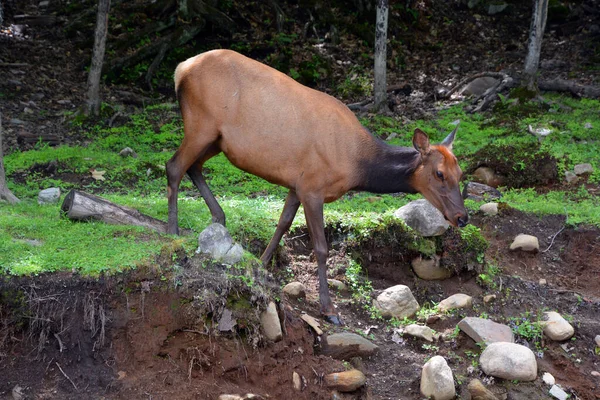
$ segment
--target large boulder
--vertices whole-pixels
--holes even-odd
[[[409,288],[404,285],[396,285],[385,290],[374,300],[373,304],[381,313],[383,317],[395,317],[399,319],[412,316],[418,311],[420,307]]]
[[[394,216],[403,220],[409,226],[421,235],[425,237],[442,235],[448,229],[449,224],[445,219],[442,213],[438,210],[425,199],[419,199],[409,203],[395,211]]]
[[[519,344],[503,342],[496,342],[488,345],[482,353],[480,357],[480,364],[483,371],[487,374],[496,377],[509,380],[528,381],[534,381],[537,377],[537,364],[534,353],[528,348]]]

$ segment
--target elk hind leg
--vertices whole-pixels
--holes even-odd
[[[226,218],[223,210],[208,186],[202,172],[203,164],[209,159],[220,153],[220,150],[216,144],[209,147],[203,156],[187,170],[187,174],[196,186],[207,205],[211,213],[213,223],[218,223],[224,226],[226,225]]]
[[[288,194],[274,235],[270,241],[261,258],[263,265],[266,266],[271,260],[273,254],[285,232],[289,229],[300,205],[300,202],[295,191],[291,190]]]

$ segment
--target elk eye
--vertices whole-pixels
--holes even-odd
[[[439,179],[444,180],[444,176],[442,172],[438,171],[436,171],[436,175]]]

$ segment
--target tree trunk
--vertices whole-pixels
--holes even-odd
[[[115,204],[97,196],[79,191],[72,190],[66,196],[61,207],[62,212],[70,219],[75,220],[98,220],[109,224],[142,226],[163,233],[167,233],[167,223],[141,213],[137,210]]]
[[[3,142],[2,119],[2,115],[0,112],[0,200],[4,200],[11,204],[19,202],[19,200],[8,188],[6,184],[6,178],[4,166],[3,161]]]
[[[524,78],[522,82],[522,86],[527,88],[528,90],[538,92],[537,79],[537,74],[539,63],[542,41],[546,23],[549,0],[534,0],[532,20],[530,30],[528,46],[528,51],[525,62],[524,71]]]
[[[387,36],[388,14],[388,0],[377,0],[376,32],[374,60],[374,106],[376,111],[388,106],[387,105],[386,76],[386,44]]]
[[[100,81],[104,57],[108,26],[108,16],[110,5],[110,0],[99,0],[98,6],[97,19],[92,60],[87,82],[88,88],[87,98],[84,110],[86,115],[92,114],[97,116],[100,112],[100,94],[99,96]]]

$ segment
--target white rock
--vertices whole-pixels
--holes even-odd
[[[567,400],[569,396],[564,390],[557,385],[553,385],[549,392],[551,395],[557,399],[562,400]]]
[[[302,388],[300,375],[296,372],[294,370],[292,377],[293,386],[294,390],[299,391],[301,391]]]
[[[578,179],[577,175],[574,172],[570,171],[565,171],[565,179],[568,184],[573,183],[577,181]]]
[[[537,364],[534,353],[528,348],[519,344],[503,342],[496,342],[488,345],[482,353],[480,357],[480,364],[483,371],[487,374],[496,377],[509,380],[528,381],[532,381],[536,379],[537,375]]]
[[[550,373],[546,372],[545,372],[542,377],[543,382],[548,385],[551,386],[555,384],[555,379]]]
[[[595,342],[595,343],[597,347],[600,347],[600,335],[596,335],[595,340],[594,338]]]
[[[243,248],[238,244],[234,244],[230,235],[226,228],[222,225],[217,223],[213,223],[200,233],[198,241],[199,246],[196,253],[202,253],[209,254],[215,261],[227,264],[234,264],[241,260],[243,253]]]
[[[306,290],[305,286],[302,283],[298,282],[291,282],[289,283],[283,287],[282,291],[290,297],[293,298],[300,298],[305,297]]]
[[[450,400],[455,398],[456,394],[452,372],[445,359],[441,356],[433,356],[423,367],[421,377],[420,390],[422,395],[428,398],[439,400]]]
[[[373,304],[381,313],[385,317],[395,317],[401,319],[406,317],[410,317],[416,313],[420,307],[409,288],[404,285],[396,285],[385,290],[374,300]]]
[[[443,267],[440,267],[440,260],[439,256],[435,255],[430,259],[425,259],[421,257],[415,258],[411,263],[414,273],[420,278],[426,280],[443,280],[449,278],[453,275],[453,271]]]
[[[423,325],[411,324],[406,326],[404,332],[409,335],[420,338],[424,339],[430,342],[433,342],[434,331],[430,328]]]
[[[278,315],[276,306],[274,302],[270,302],[267,308],[261,315],[260,320],[263,331],[265,336],[268,340],[276,342],[282,339],[282,331],[280,321]]]
[[[594,170],[592,165],[588,163],[583,163],[585,164],[579,164],[574,166],[574,173],[579,176],[582,175],[588,174],[592,174]]]
[[[540,286],[543,286],[547,285],[547,280],[543,278],[540,278],[539,283]]]
[[[485,214],[489,216],[493,216],[498,214],[498,203],[494,202],[492,202],[481,205],[479,209]]]
[[[490,344],[496,342],[514,342],[514,335],[512,331],[508,326],[486,319],[474,317],[467,317],[459,322],[458,327],[476,342],[481,343]]]
[[[530,252],[535,252],[539,251],[539,242],[537,237],[530,235],[522,234],[518,234],[515,238],[513,242],[510,246],[510,250],[520,250]]]
[[[553,340],[558,341],[562,341],[568,339],[574,335],[574,329],[569,322],[564,319],[559,313],[551,311],[551,312],[544,312],[543,330],[544,334]]]
[[[473,301],[472,297],[465,294],[459,294],[455,294],[441,301],[437,306],[438,310],[443,312],[455,309],[467,308],[472,306],[472,301]]]
[[[49,188],[39,192],[38,197],[38,204],[42,205],[45,204],[54,204],[58,202],[60,198],[61,192],[59,188]]]
[[[445,219],[442,213],[438,210],[425,199],[420,199],[411,202],[400,208],[394,212],[394,216],[405,221],[405,223],[421,235],[426,237],[442,235],[448,228],[449,224]]]

